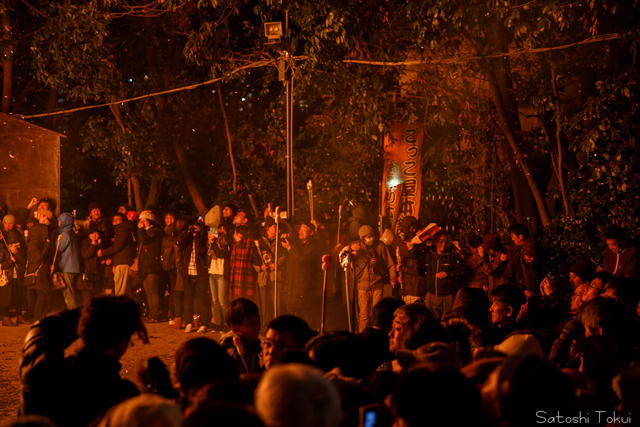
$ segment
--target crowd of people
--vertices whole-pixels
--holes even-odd
[[[164,426],[246,425],[251,426],[530,426],[542,424],[640,425],[640,289],[636,248],[621,226],[609,226],[604,234],[604,262],[599,266],[587,259],[551,269],[526,226],[516,223],[503,235],[470,236],[466,245],[451,240],[443,229],[428,237],[415,217],[403,217],[397,236],[388,229],[380,236],[372,224],[334,224],[329,211],[319,220],[290,224],[273,216],[268,208],[260,221],[231,204],[213,209],[204,219],[146,209],[138,215],[125,205],[109,221],[97,204],[90,205],[90,216],[81,224],[70,212],[53,219],[51,202],[34,200],[25,210],[35,208],[35,214],[4,215],[0,261],[8,283],[0,288],[3,325],[35,322],[25,340],[21,362],[21,415],[12,425],[103,426],[159,425]],[[219,343],[202,334],[178,347],[171,368],[155,358],[137,370],[134,381],[121,379],[119,362],[134,334],[147,343],[146,324],[166,321],[166,327],[206,333],[212,329],[222,333]],[[342,261],[328,270],[327,293],[342,314],[353,313],[352,320],[319,335],[322,302],[321,257],[325,252]],[[65,349],[79,337],[84,344],[76,354],[65,356]],[[353,312],[342,304],[353,302]]]

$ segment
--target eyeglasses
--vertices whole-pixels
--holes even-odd
[[[589,288],[591,288],[595,290],[600,294],[604,293],[603,292],[603,291],[599,289],[590,283],[586,286]]]

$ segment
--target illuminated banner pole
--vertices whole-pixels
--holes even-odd
[[[385,136],[384,143],[384,161],[382,199],[382,211],[391,223],[392,230],[397,235],[400,230],[400,225],[404,217],[411,216],[418,218],[419,214],[422,178],[421,161],[421,151],[424,134],[422,125],[394,124],[391,129],[393,137]]]

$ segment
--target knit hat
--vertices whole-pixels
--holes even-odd
[[[581,260],[574,264],[570,269],[570,273],[574,273],[577,276],[581,278],[584,283],[590,281],[595,273],[595,265],[589,260]]]
[[[485,236],[481,245],[485,250],[497,250],[499,247],[499,235],[495,234],[490,234]]]
[[[273,217],[269,216],[267,216],[266,220],[265,218],[264,228],[267,229],[274,225],[275,225],[275,220]]]
[[[123,222],[127,220],[127,216],[125,214],[119,213],[117,213],[113,215],[113,218],[117,217],[121,219]]]
[[[484,239],[482,237],[475,235],[469,239],[469,246],[475,249],[484,243]]]
[[[233,204],[234,203],[229,203],[225,205],[223,209],[227,207],[232,211],[234,216],[237,214],[238,210],[238,209],[237,205]]]
[[[5,223],[15,224],[15,216],[10,214],[8,214],[4,216],[3,221]]]
[[[139,218],[142,219],[146,219],[151,221],[155,221],[156,220],[155,216],[152,212],[151,210],[145,210],[141,212]]]
[[[93,209],[101,209],[99,202],[95,201],[90,203],[88,209],[90,213]]]
[[[375,233],[372,227],[367,225],[362,225],[364,226],[361,226],[358,233],[360,238],[363,239],[366,235]]]
[[[315,232],[316,228],[314,224],[309,221],[301,221],[299,225],[301,226],[304,225],[308,227],[311,231]]]

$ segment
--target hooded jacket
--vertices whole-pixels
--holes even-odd
[[[78,274],[81,273],[80,258],[80,243],[74,231],[74,221],[73,217],[69,212],[64,212],[58,219],[60,223],[59,230],[59,242],[54,243],[57,245],[58,251],[56,258],[56,269],[61,272]]]

